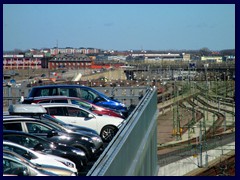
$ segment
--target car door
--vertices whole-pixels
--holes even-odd
[[[34,135],[39,136],[43,138],[51,140],[52,139],[54,139],[54,136],[49,137],[48,133],[49,134],[51,131],[55,130],[53,128],[49,126],[45,126],[41,124],[33,122],[25,122],[25,124],[26,132]]]
[[[62,133],[60,129],[55,126],[54,127],[50,126],[52,125],[48,126],[44,124],[32,122],[25,122],[26,128],[28,133],[41,137],[48,140],[52,142],[63,143],[64,143],[68,144],[69,142],[68,138],[65,137],[67,137],[66,134]]]
[[[87,127],[92,129],[97,130],[97,124],[96,117],[89,112],[83,109],[72,107],[67,107],[67,116],[56,116],[56,118],[57,118],[71,124],[76,125]]]

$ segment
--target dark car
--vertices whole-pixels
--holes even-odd
[[[87,101],[97,105],[100,106],[118,111],[120,111],[126,118],[128,115],[128,109],[125,104],[122,103],[114,99],[109,97],[98,91],[92,88],[84,86],[76,85],[48,85],[46,86],[38,86],[32,87],[32,88],[28,96],[28,98],[30,98],[42,96],[54,96],[59,95],[63,96],[76,97],[87,100]]]
[[[45,153],[54,155],[62,157],[70,160],[74,162],[79,172],[81,172],[83,168],[87,163],[88,161],[85,153],[81,150],[77,148],[75,148],[71,146],[66,146],[65,144],[55,143],[42,138],[31,134],[20,131],[7,130],[3,130],[3,139],[9,141],[19,144],[28,148],[33,149],[37,151],[41,151]]]
[[[82,136],[82,138],[87,137],[84,139],[88,138],[89,139],[90,137],[91,141],[95,144],[94,150],[95,148],[95,153],[93,153],[93,156],[100,154],[102,150],[103,143],[101,138],[95,130],[82,126],[73,125],[65,123],[62,121],[56,118],[46,114],[47,112],[45,108],[40,105],[17,104],[15,105],[10,105],[9,108],[9,114],[14,115],[12,116],[5,116],[5,120],[7,118],[17,118],[16,114],[17,115],[21,115],[18,117],[21,118],[21,116],[27,117],[31,117],[42,121],[57,128],[66,133],[76,133]]]
[[[100,155],[100,154],[103,150],[103,143],[100,137],[98,137],[98,142],[93,142],[92,138],[91,140],[91,135],[87,135],[86,133],[81,133],[73,132],[69,133],[59,126],[51,123],[47,123],[37,119],[20,116],[13,117],[13,116],[9,117],[5,116],[3,118],[3,128],[7,130],[16,130],[21,131],[35,135],[56,143],[66,144],[68,146],[72,146],[76,148],[78,148],[84,151],[88,159],[90,160],[94,159]]]
[[[75,133],[80,134],[91,139],[95,145],[97,147],[101,147],[102,150],[102,143],[103,143],[101,138],[96,131],[90,128],[70,124],[66,124],[66,123],[62,121],[47,114],[44,114],[44,115],[37,117],[35,117],[42,121],[50,125],[56,126],[60,128],[63,131],[67,133]],[[100,150],[99,152],[101,152]]]

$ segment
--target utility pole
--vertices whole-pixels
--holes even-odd
[[[199,145],[200,155],[199,166],[201,169],[202,165],[202,129],[201,120],[199,123],[199,129],[200,127],[199,134]]]

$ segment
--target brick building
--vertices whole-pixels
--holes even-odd
[[[88,56],[81,54],[59,54],[57,55],[48,61],[48,68],[52,70],[61,69],[80,69],[91,68],[92,63],[92,59],[91,61]]]
[[[34,55],[27,57],[29,56],[19,55],[3,55],[3,69],[41,69],[41,60],[43,57],[43,55]]]

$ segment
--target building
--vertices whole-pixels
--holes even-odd
[[[3,55],[3,69],[37,69],[41,69],[42,67],[41,58],[42,60],[43,56],[42,54],[36,55],[38,54],[30,56],[20,55]]]
[[[201,61],[208,62],[212,62],[221,63],[223,59],[222,56],[202,56],[201,59]]]
[[[57,55],[48,61],[48,68],[52,70],[61,69],[80,69],[91,68],[92,63],[92,59],[91,61],[88,56],[81,54],[59,54]]]
[[[62,48],[55,47],[50,49],[50,53],[51,55],[66,54],[96,54],[100,52],[100,50],[95,48],[82,48],[84,47],[78,48],[74,48],[70,47]]]

